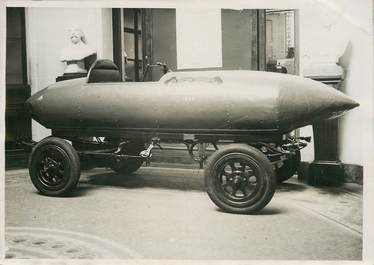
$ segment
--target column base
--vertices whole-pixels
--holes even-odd
[[[344,182],[344,172],[342,163],[337,161],[326,161],[314,160],[310,165],[308,177],[307,181],[310,185],[319,186],[338,186]]]

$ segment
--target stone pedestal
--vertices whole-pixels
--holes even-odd
[[[343,165],[338,161],[329,161],[315,160],[310,164],[308,183],[315,186],[338,186],[344,182],[344,174]]]
[[[315,153],[315,160],[310,164],[308,176],[308,183],[312,185],[325,186],[323,185],[334,186],[344,183],[344,171],[343,166],[338,157],[339,119],[334,119],[330,120],[326,120],[313,124],[314,147]],[[328,64],[326,65],[317,65],[310,68],[307,77],[331,86],[339,90],[343,75],[343,68],[335,64]]]
[[[322,121],[313,125],[314,144],[315,156],[315,160],[311,163],[310,167],[309,178],[309,183],[313,185],[337,185],[341,184],[344,180],[344,174],[343,167],[338,157],[338,137],[339,119],[334,119],[332,120],[328,120]]]

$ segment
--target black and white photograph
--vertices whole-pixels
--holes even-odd
[[[2,232],[4,263],[25,262],[36,260],[94,261],[98,259],[180,261],[215,261],[296,260],[373,262],[372,202],[374,193],[373,162],[373,6],[372,1],[322,0],[253,1],[227,1],[199,3],[190,1],[17,1],[7,0],[0,5],[0,44],[1,93],[4,115],[1,137],[3,210]]]

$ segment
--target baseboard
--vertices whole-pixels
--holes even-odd
[[[5,168],[6,170],[13,169],[27,168],[29,153],[26,152],[22,150],[6,150],[5,153]]]
[[[363,185],[363,166],[358,165],[354,164],[343,164],[344,174],[344,178],[346,182],[350,182],[357,183]]]

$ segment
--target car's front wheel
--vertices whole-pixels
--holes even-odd
[[[32,150],[29,160],[29,173],[33,184],[38,191],[42,194],[50,196],[58,196],[63,195],[72,191],[78,183],[80,175],[80,162],[79,157],[76,151],[68,142],[63,139],[55,137],[47,137],[38,143]]]

